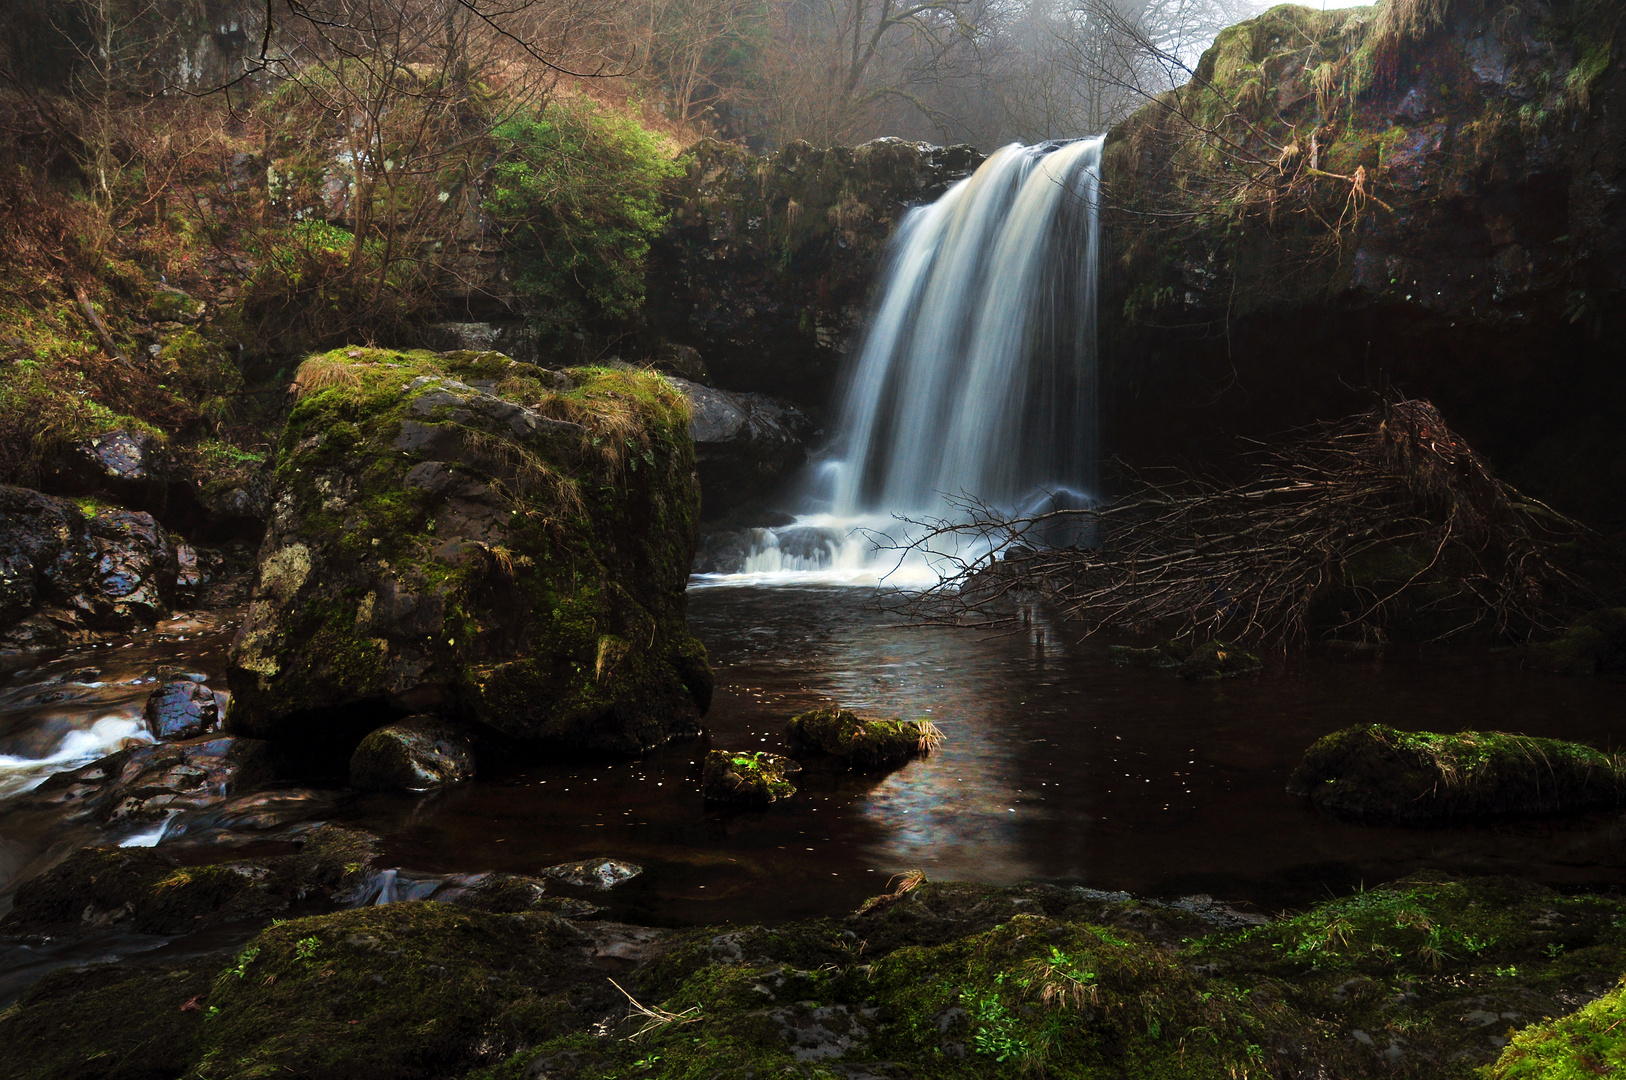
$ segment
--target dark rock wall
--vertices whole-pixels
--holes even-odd
[[[1132,460],[1223,457],[1236,435],[1264,435],[1367,407],[1376,389],[1428,398],[1513,484],[1598,524],[1620,524],[1626,484],[1626,360],[1622,344],[1626,323],[1626,73],[1618,40],[1619,6],[1581,1],[1511,7],[1496,13],[1472,3],[1453,4],[1445,25],[1381,54],[1371,8],[1324,14],[1284,6],[1223,34],[1199,71],[1235,100],[1263,99],[1260,126],[1303,149],[1315,135],[1322,170],[1348,175],[1363,167],[1376,202],[1367,201],[1341,243],[1307,256],[1310,230],[1294,223],[1286,195],[1267,217],[1203,203],[1192,180],[1213,160],[1171,138],[1154,105],[1113,130],[1105,158],[1110,239],[1102,306],[1106,447]],[[1323,62],[1343,80],[1327,102],[1311,91],[1313,70]],[[1350,185],[1319,180],[1334,221]]]
[[[700,350],[716,387],[774,395],[818,413],[831,403],[844,354],[858,328],[893,231],[910,208],[930,202],[981,164],[982,156],[968,145],[944,148],[883,138],[857,147],[817,148],[799,141],[760,159],[738,146],[707,140],[695,146],[687,174],[672,195],[673,228],[651,253],[648,309],[652,331]]]

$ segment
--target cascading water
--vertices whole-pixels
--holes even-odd
[[[927,564],[899,567],[876,555],[872,538],[875,531],[898,535],[896,515],[940,518],[953,512],[949,499],[973,499],[1007,511],[1026,510],[1046,502],[1077,505],[1096,488],[1096,292],[1099,231],[1097,208],[1101,138],[1006,147],[932,204],[910,212],[896,235],[844,388],[837,433],[808,491],[804,515],[792,526],[754,531],[741,567],[744,577],[873,581],[879,572],[896,584],[935,579]]]

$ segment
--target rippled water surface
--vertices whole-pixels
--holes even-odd
[[[484,761],[477,781],[434,796],[350,795],[311,800],[312,813],[377,832],[388,843],[385,864],[432,872],[500,870],[532,874],[550,864],[601,854],[643,864],[647,873],[601,898],[616,916],[660,922],[767,921],[849,910],[899,872],[920,866],[933,878],[1067,881],[1152,895],[1205,893],[1274,910],[1428,867],[1468,873],[1513,873],[1567,886],[1614,887],[1625,863],[1611,815],[1477,827],[1378,830],[1339,823],[1304,808],[1282,790],[1305,745],[1331,730],[1366,720],[1429,729],[1498,728],[1614,746],[1626,685],[1544,675],[1470,655],[1435,651],[1384,657],[1314,654],[1273,662],[1257,677],[1194,685],[1163,672],[1115,668],[1101,643],[1078,644],[1055,628],[993,639],[964,631],[899,627],[873,607],[864,588],[692,587],[691,624],[710,649],[720,682],[705,736],[676,741],[638,761]],[[0,682],[0,769],[12,790],[123,736],[136,717],[154,665],[164,663],[214,676],[221,668],[230,628],[204,623],[55,659]],[[797,777],[801,791],[788,801],[757,810],[707,805],[697,792],[697,764],[706,747],[779,749],[787,717],[833,698],[863,711],[932,718],[948,736],[940,752],[890,775],[867,778],[815,763]],[[13,883],[73,844],[129,838],[54,831],[1,805],[0,862]]]
[[[650,872],[616,892],[619,913],[667,921],[762,920],[825,913],[853,906],[897,872],[919,866],[935,878],[1064,880],[1155,895],[1201,892],[1276,909],[1428,867],[1476,873],[1518,873],[1561,885],[1614,886],[1626,861],[1613,836],[1613,815],[1473,828],[1372,829],[1327,820],[1284,794],[1285,781],[1306,745],[1329,731],[1366,720],[1426,729],[1499,728],[1611,745],[1626,696],[1622,684],[1544,675],[1440,651],[1385,659],[1317,654],[1273,663],[1258,677],[1193,685],[1164,672],[1119,669],[1108,662],[1104,644],[1073,645],[1054,631],[993,639],[958,630],[898,627],[871,606],[861,588],[691,588],[691,625],[709,647],[720,680],[705,739],[679,741],[635,763],[528,766],[428,800],[376,796],[353,803],[354,820],[388,836],[402,864],[440,870],[493,868],[521,872],[569,858],[607,854],[643,863]],[[787,802],[750,810],[706,806],[695,789],[695,765],[705,747],[779,749],[785,718],[830,699],[877,713],[932,717],[948,736],[939,753],[882,778],[811,767],[797,778],[802,790]]]

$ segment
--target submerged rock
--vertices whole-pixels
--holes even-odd
[[[1117,666],[1154,669],[1172,669],[1180,667],[1184,659],[1190,655],[1189,650],[1177,650],[1172,643],[1147,648],[1118,645],[1112,645],[1107,648],[1111,662]]]
[[[147,729],[157,740],[172,741],[193,738],[212,730],[219,721],[219,708],[214,694],[200,679],[174,678],[152,692],[145,703],[143,714]]]
[[[862,717],[850,710],[832,705],[795,716],[788,723],[786,733],[789,747],[794,756],[821,753],[840,757],[855,771],[873,771],[894,768],[913,758],[927,754],[942,741],[942,733],[930,720],[908,721]]]
[[[419,715],[374,730],[361,741],[350,760],[349,775],[351,784],[360,790],[391,790],[426,791],[472,778],[475,771],[475,758],[468,736],[440,718],[430,715]]]
[[[704,759],[701,783],[702,793],[707,800],[756,804],[767,804],[793,795],[797,790],[787,777],[801,770],[801,766],[789,758],[763,751],[741,752],[710,750]]]
[[[298,742],[376,717],[380,708],[415,711],[452,709],[511,736],[590,749],[634,753],[694,727],[710,700],[711,676],[704,650],[684,623],[684,591],[698,509],[686,402],[655,373],[577,368],[564,388],[547,372],[494,353],[430,354],[351,349],[311,358],[300,370],[301,395],[280,443],[268,526],[249,612],[231,652],[229,730]]]
[[[1626,764],[1618,757],[1575,743],[1494,732],[1431,733],[1402,731],[1382,724],[1352,726],[1324,737],[1311,746],[1289,780],[1288,791],[1333,814],[1363,822],[1423,823],[1448,819],[1579,812],[1617,805],[1626,791]]]
[[[559,864],[540,870],[542,876],[559,880],[578,887],[607,890],[630,880],[643,872],[643,868],[634,864],[614,859],[598,859]]]
[[[1216,639],[1194,646],[1179,664],[1177,673],[1182,678],[1195,680],[1229,678],[1252,673],[1261,669],[1262,664],[1258,657],[1240,648]]]

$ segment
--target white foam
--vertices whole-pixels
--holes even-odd
[[[98,719],[90,727],[70,730],[46,756],[35,758],[0,754],[0,799],[31,790],[53,774],[77,768],[110,754],[131,742],[151,743],[155,741],[140,719],[119,715],[109,715]]]
[[[837,516],[823,513],[800,516],[791,525],[770,529],[751,529],[747,553],[738,572],[722,574],[698,574],[691,577],[691,587],[774,585],[819,585],[922,590],[938,583],[952,560],[947,551],[932,553],[906,546],[921,529],[886,515]],[[944,537],[944,544],[961,543],[954,556],[968,558],[980,554],[954,537]]]

